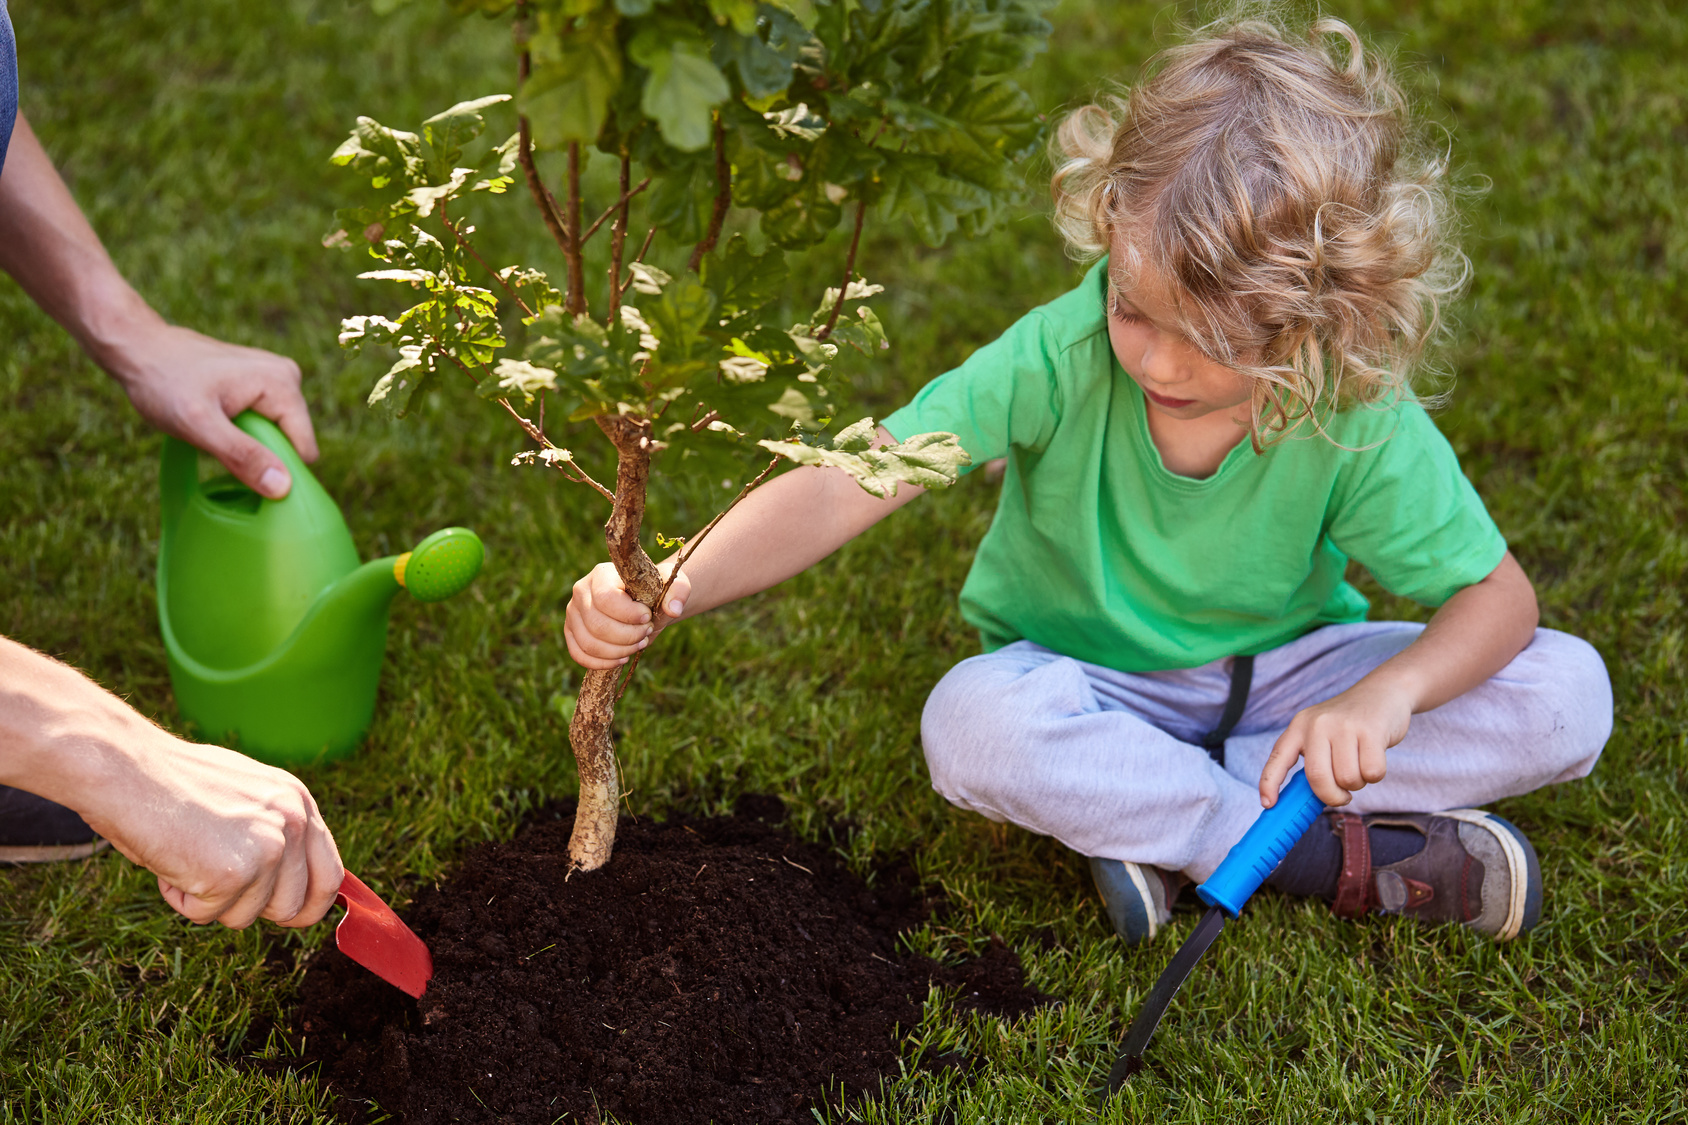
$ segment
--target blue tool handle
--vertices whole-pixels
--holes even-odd
[[[1219,907],[1231,917],[1237,917],[1246,902],[1299,840],[1324,808],[1323,801],[1314,794],[1303,772],[1298,772],[1280,791],[1277,804],[1263,811],[1243,837],[1229,852],[1213,875],[1196,889],[1199,897],[1206,905]]]

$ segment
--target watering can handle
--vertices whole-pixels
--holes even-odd
[[[199,486],[198,449],[189,443],[173,437],[166,437],[161,457],[161,489],[163,509],[163,523],[166,534],[172,533],[188,499]],[[295,483],[308,471],[283,432],[270,420],[251,410],[246,410],[232,420],[235,425],[277,455]]]

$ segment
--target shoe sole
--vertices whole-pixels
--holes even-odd
[[[1142,867],[1134,863],[1091,858],[1090,863],[1092,876],[1098,892],[1102,897],[1105,910],[1118,936],[1130,945],[1147,944],[1158,934],[1159,924],[1155,914],[1153,896]],[[1112,901],[1103,885],[1105,881],[1113,883],[1116,877],[1111,874],[1105,876],[1098,869],[1098,864],[1119,864],[1130,882],[1130,891],[1118,897],[1127,900],[1116,903],[1123,918],[1114,918],[1116,902]],[[1132,937],[1129,932],[1141,926],[1141,936]]]
[[[101,837],[91,841],[77,844],[55,845],[0,846],[0,865],[20,865],[69,861],[87,858],[108,847],[110,843]]]
[[[1539,919],[1541,879],[1538,860],[1533,848],[1521,831],[1505,819],[1478,809],[1454,809],[1435,814],[1475,825],[1488,830],[1498,841],[1508,861],[1510,881],[1510,899],[1505,921],[1495,936],[1499,941],[1510,941],[1534,926]]]

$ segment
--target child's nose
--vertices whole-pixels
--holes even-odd
[[[1184,381],[1186,374],[1173,349],[1158,342],[1151,342],[1144,352],[1142,362],[1143,374],[1153,382],[1163,385],[1172,385]]]

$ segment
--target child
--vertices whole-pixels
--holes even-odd
[[[882,422],[884,441],[936,430],[956,433],[976,464],[1007,457],[999,507],[959,597],[986,650],[946,674],[924,708],[921,737],[935,788],[957,806],[1055,837],[1087,856],[1114,927],[1128,943],[1152,939],[1184,884],[1208,876],[1276,793],[1298,758],[1329,812],[1281,864],[1272,881],[1288,893],[1323,895],[1344,916],[1375,909],[1466,924],[1505,941],[1530,928],[1541,914],[1541,874],[1531,844],[1513,824],[1471,807],[1588,774],[1612,729],[1612,696],[1601,657],[1583,641],[1538,627],[1534,591],[1408,381],[1438,322],[1438,300],[1462,283],[1464,258],[1448,245],[1441,162],[1418,157],[1400,93],[1346,24],[1326,18],[1299,41],[1261,19],[1214,27],[1160,56],[1126,102],[1080,108],[1059,128],[1055,221],[1074,252],[1102,259],[1075,290],[1030,313]],[[810,565],[921,493],[910,485],[879,501],[838,470],[799,467],[753,493],[704,542],[671,589],[670,615],[691,616],[773,585]],[[604,563],[576,584],[565,627],[571,655],[589,668],[625,662],[659,628]],[[1391,591],[1439,608],[1428,625],[1365,621],[1367,602],[1342,576],[1354,558]]]

